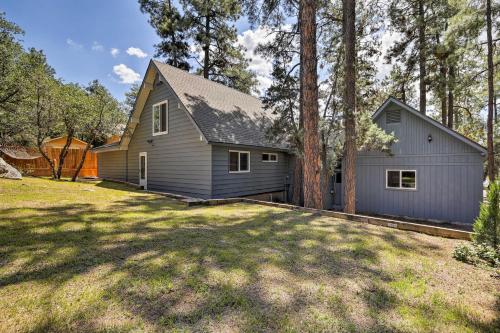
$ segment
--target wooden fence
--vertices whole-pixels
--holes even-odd
[[[12,165],[25,174],[36,176],[52,176],[49,164],[42,156],[35,159],[15,159],[5,156],[4,158],[6,162]],[[69,149],[63,165],[62,172],[62,177],[72,177],[83,155],[83,150],[79,149]],[[83,166],[79,173],[79,177],[97,177],[97,156],[95,153],[88,151]],[[59,160],[59,155],[62,149],[47,147],[45,150],[47,154],[54,162],[57,168]]]

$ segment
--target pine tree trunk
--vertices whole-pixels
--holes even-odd
[[[487,45],[488,82],[488,104],[487,127],[487,149],[488,171],[488,176],[491,182],[495,181],[496,172],[494,154],[493,131],[493,123],[494,93],[494,78],[493,55],[492,26],[492,19],[491,0],[486,0]]]
[[[203,74],[204,78],[208,79],[209,77],[210,51],[210,17],[208,11],[210,9],[207,9],[207,14],[205,18],[205,44],[203,48],[204,52],[204,61]]]
[[[453,130],[454,124],[454,98],[455,76],[455,66],[451,65],[449,69],[449,76],[448,97],[448,127]]]
[[[302,61],[301,65],[303,74],[301,78],[303,86],[303,106],[304,128],[304,207],[322,209],[321,172],[320,150],[318,126],[319,122],[318,97],[317,64],[316,29],[316,0],[300,0],[301,5],[300,16],[300,36],[302,47]]]
[[[293,185],[292,202],[294,205],[301,206],[303,205],[303,159],[301,156],[297,156],[295,162],[294,168]]]
[[[447,76],[447,70],[446,65],[442,64],[440,69],[441,77],[440,97],[441,101],[441,113],[442,123],[445,127],[447,124],[447,98],[446,94],[447,90],[447,82],[446,84]]]
[[[177,49],[176,47],[173,55],[172,58],[172,64],[174,67],[178,67],[179,65],[178,58]],[[176,45],[175,31],[174,30],[171,34],[172,44],[175,45]],[[172,5],[170,0],[168,0],[167,3],[169,13],[173,12],[172,11]]]
[[[296,145],[298,152],[297,157],[295,162],[294,175],[294,189],[293,194],[292,201],[295,205],[302,206],[304,205],[304,161],[303,156],[304,150],[303,143],[300,137],[297,137]],[[304,118],[303,117],[303,83],[301,78],[303,77],[303,66],[301,65],[299,69],[299,133],[303,133]],[[302,5],[303,4],[299,3],[299,15],[298,19],[299,33],[301,26],[301,15]],[[300,64],[302,64],[303,49],[303,45],[304,44],[300,43],[300,50],[299,54]]]
[[[418,34],[419,56],[419,103],[420,112],[424,114],[426,113],[426,38],[425,34],[426,26],[425,21],[424,0],[418,0]]]
[[[356,101],[355,72],[355,60],[356,56],[355,45],[355,0],[343,0],[343,12],[345,55],[345,107],[344,111],[345,133],[345,175],[344,179],[345,193],[345,203],[344,212],[354,214],[356,209],[355,200],[355,181],[356,145],[355,110]]]
[[[330,194],[329,178],[331,177],[328,166],[328,146],[325,138],[323,134],[322,138],[321,151],[321,160],[322,164],[321,173],[322,177],[321,185],[322,191],[323,209],[327,209],[326,203]]]

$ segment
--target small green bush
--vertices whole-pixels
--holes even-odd
[[[464,244],[457,246],[452,256],[457,260],[472,264],[477,264],[481,263],[500,268],[500,180],[491,184],[488,192],[487,199],[481,204],[480,213],[473,226],[474,233],[472,237],[472,246]]]
[[[475,243],[482,244],[489,246],[496,250],[498,249],[500,233],[500,180],[490,184],[490,186],[486,200],[481,205],[479,217],[476,220],[473,227],[474,231],[473,240]]]
[[[477,257],[476,253],[472,247],[466,244],[461,244],[456,247],[453,254],[453,257],[458,260],[464,262],[472,264],[475,264],[477,261]]]
[[[478,258],[482,260],[491,266],[496,267],[500,267],[500,250],[497,246],[497,248],[493,248],[493,247],[482,243],[478,243],[474,245],[475,249],[475,252]]]

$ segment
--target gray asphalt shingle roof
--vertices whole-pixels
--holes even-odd
[[[261,101],[257,98],[199,76],[154,60],[154,63],[165,79],[175,92],[188,111],[208,142],[284,149],[288,148],[285,144],[272,141],[267,134],[267,129],[272,123],[273,116],[271,111],[264,109]]]

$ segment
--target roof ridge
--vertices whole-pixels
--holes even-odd
[[[200,75],[184,70],[163,62],[153,59],[152,60],[153,62],[164,66],[167,66],[178,71],[182,72],[182,73],[190,75],[199,79],[205,80],[211,83],[212,84],[218,85],[224,87],[224,88],[232,90],[240,94],[256,99],[260,102],[262,103],[262,100],[258,97],[243,92],[235,88],[230,87],[218,82],[208,79],[205,78]]]

